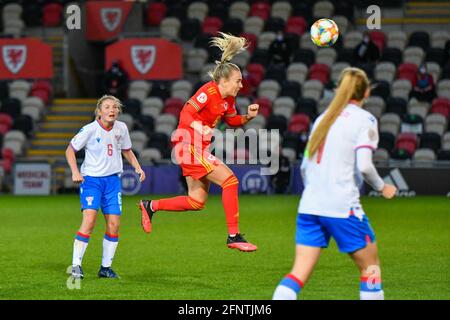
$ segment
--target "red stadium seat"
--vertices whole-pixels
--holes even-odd
[[[329,81],[330,72],[328,66],[324,64],[314,64],[310,67],[309,74],[309,79],[313,80],[317,80],[321,81],[324,85],[328,83]]]
[[[264,20],[266,20],[269,18],[270,14],[270,4],[266,2],[256,2],[252,4],[250,11],[250,16],[256,16],[260,17]]]
[[[257,36],[251,33],[241,33],[240,36],[246,38],[248,42],[249,45],[247,49],[250,53],[253,53],[257,45]]]
[[[47,91],[50,95],[52,91],[52,89],[51,85],[48,81],[44,80],[36,80],[32,85],[31,90],[35,90],[39,89]]]
[[[43,11],[42,21],[44,26],[51,27],[61,26],[62,16],[63,7],[61,4],[57,3],[49,3],[44,6]]]
[[[243,76],[242,83],[243,87],[242,88],[239,92],[239,95],[244,96],[248,96],[252,95],[253,89],[254,89],[249,79],[250,77],[248,74]]]
[[[287,33],[291,33],[296,34],[300,36],[304,33],[307,27],[307,23],[303,17],[299,16],[293,16],[289,18],[285,27],[285,32]]]
[[[13,123],[13,118],[8,114],[4,113],[0,113],[0,125],[2,125],[6,127],[7,129],[7,131],[12,127]]]
[[[310,119],[308,115],[304,114],[294,114],[291,118],[291,120],[288,127],[288,131],[294,133],[298,133],[309,132],[310,124]]]
[[[415,64],[407,63],[403,63],[405,64],[401,64],[398,68],[398,79],[404,79],[408,80],[413,84],[416,78],[417,72],[417,68],[418,68]]]
[[[264,78],[265,73],[265,69],[263,65],[261,64],[256,63],[252,63],[247,65],[247,71],[249,74],[249,80],[251,84],[253,87],[257,87]]]
[[[397,137],[397,139],[395,147],[397,149],[402,149],[406,151],[411,155],[413,155],[417,147],[418,142],[416,134],[412,133],[400,133]]]
[[[0,123],[0,133],[1,135],[5,135],[10,129],[7,125]]]
[[[3,148],[1,152],[2,154],[2,158],[5,159],[11,160],[12,163],[13,161],[14,163],[15,157],[14,151],[8,148]]]
[[[272,101],[269,99],[264,97],[260,97],[260,98],[255,99],[254,103],[259,105],[259,109],[258,113],[262,115],[267,119],[270,115],[272,112]]]
[[[47,105],[49,101],[50,97],[49,93],[45,90],[41,89],[35,89],[37,90],[32,90],[30,96],[33,96],[41,98],[45,105]]]
[[[5,173],[11,173],[12,169],[12,164],[13,164],[11,160],[7,159],[4,159],[0,160],[0,167],[2,167],[3,168]]]
[[[385,46],[386,41],[386,37],[383,31],[371,31],[370,33],[370,37],[372,41],[376,44],[380,51],[380,53],[381,55],[383,51]]]
[[[450,117],[450,99],[444,98],[440,97],[442,98],[437,98],[433,100],[431,108],[431,113],[439,113],[443,115],[448,118]]]
[[[149,5],[146,10],[146,24],[152,26],[158,26],[165,17],[166,16],[167,8],[166,4],[161,2],[154,2]]]
[[[178,98],[168,98],[165,102],[165,106],[163,110],[163,113],[168,113],[176,116],[177,117],[178,117],[180,112],[184,105],[184,101]]]
[[[214,36],[216,36],[218,31],[222,28],[223,24],[222,20],[220,18],[216,17],[206,17],[203,23],[202,30],[202,32],[206,34],[210,34]]]

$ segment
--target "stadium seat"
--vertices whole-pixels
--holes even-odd
[[[395,145],[395,139],[396,136],[389,132],[380,132],[379,137],[379,142],[378,147],[387,150],[390,154],[393,150]]]
[[[257,47],[253,53],[250,60],[251,63],[256,63],[264,65],[268,65],[270,60],[270,57],[267,49],[258,49]]]
[[[286,22],[291,15],[292,11],[292,5],[287,1],[277,1],[272,4],[271,11],[271,16],[274,17],[283,19]]]
[[[307,23],[303,17],[299,16],[291,16],[287,21],[285,28],[285,33],[291,33],[296,34],[300,36],[304,33],[307,28]]]
[[[322,48],[317,51],[315,63],[318,64],[323,64],[329,66],[327,67],[332,67],[336,59],[337,55],[336,50],[333,48]]]
[[[304,63],[298,62],[293,62],[288,66],[287,71],[287,80],[296,82],[300,85],[303,84],[306,79],[308,75],[308,68]]]
[[[271,7],[269,3],[260,1],[259,1],[252,3],[249,15],[251,16],[255,16],[259,17],[264,20],[266,20],[269,18],[270,14]]]
[[[208,16],[220,18],[223,22],[224,21],[229,18],[228,14],[229,6],[230,6],[229,2],[225,1],[221,2],[213,1],[215,2],[209,3],[209,7]]]
[[[442,149],[446,150],[450,150],[450,132],[446,132],[442,137]]]
[[[363,34],[359,31],[349,31],[345,36],[343,44],[343,47],[349,49],[353,49],[362,42],[363,38]]]
[[[9,97],[11,98],[15,98],[21,101],[21,102],[27,97],[29,93],[31,88],[31,84],[27,81],[23,80],[15,80],[9,83]]]
[[[155,148],[146,148],[141,151],[139,159],[140,162],[145,164],[146,163],[154,163],[162,159],[162,156],[161,151]]]
[[[309,70],[309,79],[312,80],[318,80],[324,85],[326,85],[329,81],[329,69],[328,65],[315,63],[316,64],[311,65],[310,69]]]
[[[412,98],[408,103],[408,113],[410,114],[417,115],[425,119],[426,115],[427,115],[430,108],[430,104],[427,102],[419,101],[416,99]]]
[[[193,88],[191,82],[186,80],[179,80],[174,82],[173,81],[171,88],[171,97],[174,98],[178,98],[184,101],[186,101],[190,98],[192,91]]]
[[[346,16],[342,15],[334,15],[332,18],[333,21],[337,24],[339,32],[340,37],[344,37],[347,32],[350,24],[349,20]]]
[[[168,16],[161,21],[160,27],[160,31],[161,37],[171,40],[175,40],[179,38],[179,34],[181,26],[181,22],[180,21],[177,17],[169,16]]]
[[[148,141],[148,137],[146,133],[142,131],[136,130],[130,132],[130,137],[133,147],[133,149],[137,150],[139,153],[140,154],[144,149]]]
[[[286,96],[290,97],[295,100],[297,100],[301,95],[301,87],[299,83],[295,81],[292,81],[286,80],[282,82],[280,96]]]
[[[321,81],[313,79],[314,80],[307,80],[304,84],[302,89],[303,91],[303,97],[306,98],[311,98],[315,100],[315,101],[319,101],[322,96],[323,90],[323,84]]]
[[[430,44],[430,40],[428,32],[422,31],[415,31],[410,35],[409,39],[408,46],[416,46],[421,48],[425,51],[429,49]]]
[[[201,33],[201,23],[199,19],[195,18],[187,18],[182,22],[179,35],[180,35],[180,39],[186,41],[193,41],[197,35]]]
[[[450,34],[448,31],[442,30],[435,30],[437,31],[433,31],[431,35],[431,47],[433,48],[437,48],[442,49],[445,47],[445,43],[450,40]]]
[[[430,62],[435,62],[439,65],[444,65],[445,61],[445,52],[440,48],[431,48],[427,50],[426,53],[425,61]]]
[[[447,121],[446,117],[441,114],[437,113],[435,114],[431,114],[426,117],[425,122],[425,132],[434,132],[442,136],[447,129]]]
[[[202,27],[202,32],[206,34],[210,34],[214,36],[216,36],[218,31],[222,28],[223,24],[222,20],[220,18],[214,17],[206,17],[203,22]]]
[[[312,65],[315,61],[315,53],[310,49],[304,49],[300,48],[294,53],[293,62],[300,62],[304,64],[308,67]]]
[[[141,130],[145,132],[148,135],[154,131],[155,125],[155,120],[153,119],[157,118],[158,114],[154,117],[150,115],[147,115],[143,113],[139,118],[136,124],[135,125],[135,129]]]
[[[264,20],[260,17],[256,16],[252,16],[247,18],[244,23],[244,30],[242,30],[246,33],[251,33],[255,35],[255,36],[259,36],[263,30],[264,26]]]
[[[265,24],[263,30],[267,32],[273,32],[277,33],[279,32],[283,32],[285,28],[285,21],[281,18],[271,17],[265,21]]]
[[[277,81],[273,80],[263,80],[258,88],[258,97],[265,97],[271,100],[272,101],[274,101],[278,95],[281,89],[280,85]]]
[[[229,19],[225,20],[222,30],[222,31],[226,33],[230,33],[234,35],[238,35],[244,31],[243,23],[240,19],[234,18],[227,18]]]
[[[254,103],[259,105],[259,109],[258,113],[262,115],[267,119],[270,115],[272,112],[272,101],[269,99],[264,97],[260,97],[256,99],[255,99]]]
[[[42,8],[41,4],[28,2],[23,4],[23,8],[22,17],[24,22],[27,27],[34,27],[42,25]]]
[[[351,66],[354,62],[354,54],[353,49],[348,49],[342,48],[338,50],[338,53],[336,61],[338,62],[342,62],[347,63]]]
[[[405,100],[406,101],[408,101],[412,87],[412,86],[409,80],[405,79],[398,79],[393,82],[392,87],[392,91],[391,93],[392,97],[401,98]]]
[[[401,64],[403,60],[403,56],[401,50],[395,47],[391,47],[387,46],[384,50],[381,56],[381,61],[390,62],[397,66]]]
[[[275,80],[280,83],[283,82],[286,78],[286,68],[281,64],[274,64],[269,66],[266,70],[265,75],[265,79],[271,79]]]
[[[269,49],[269,48],[271,44],[276,38],[276,33],[271,31],[263,31],[258,37],[258,41],[257,48],[262,49]]]
[[[414,153],[417,147],[418,142],[416,134],[412,133],[400,133],[397,137],[395,148],[398,149],[405,150],[408,154],[410,158]]]
[[[133,130],[135,121],[134,120],[132,115],[131,114],[123,113],[121,114],[119,114],[118,120],[124,122],[126,125],[129,131]]]
[[[272,115],[268,118],[267,127],[268,130],[277,129],[279,130],[280,134],[284,134],[287,128],[287,121],[285,117],[284,116],[276,115]]]
[[[415,64],[417,67],[421,65],[424,60],[425,56],[425,52],[422,48],[418,47],[407,47],[403,53],[403,63],[406,64]]]
[[[169,147],[169,138],[166,134],[162,133],[154,132],[156,133],[151,134],[147,146],[147,148],[153,148],[158,149],[163,155],[167,149],[171,149]]]
[[[248,73],[250,82],[253,87],[257,87],[264,78],[265,70],[264,66],[262,64],[256,63],[251,63],[247,65],[246,69]]]
[[[163,113],[167,113],[176,116],[177,118],[179,114],[184,105],[184,100],[183,100],[179,98],[170,98],[165,101],[165,106],[163,110]],[[161,120],[161,117],[158,117],[157,122],[158,124]],[[175,122],[174,125],[176,124]]]
[[[62,19],[63,6],[59,3],[49,3],[45,5],[44,5],[43,9],[42,20],[43,25],[47,27],[56,27],[61,25]]]
[[[400,97],[394,96],[390,97],[386,100],[386,112],[394,113],[400,116],[400,117],[407,112],[407,104],[406,100]]]
[[[434,150],[434,152],[438,152],[438,151],[441,147],[441,137],[439,134],[432,132],[425,132],[427,133],[422,133],[420,136],[420,148],[426,148]]]
[[[392,31],[387,33],[387,47],[399,49],[401,52],[405,49],[407,42],[407,36],[405,32],[404,31],[396,30],[397,31]]]
[[[375,44],[378,48],[380,53],[382,53],[385,47],[386,43],[386,37],[383,31],[371,31],[370,34],[370,38]]]
[[[401,132],[410,132],[418,134],[422,134],[423,132],[423,119],[421,116],[417,115],[407,114],[403,114],[401,118],[402,118],[401,128]]]
[[[14,118],[21,114],[21,101],[16,98],[8,98],[2,102],[0,112],[8,114],[13,118]]]
[[[250,60],[251,54],[248,50],[246,50],[244,51],[233,57],[234,58],[230,61],[233,63],[237,65],[242,69],[246,69],[245,68]]]
[[[437,98],[433,100],[431,107],[431,113],[439,113],[443,115],[447,118],[449,118],[450,116],[450,99],[446,98]]]
[[[313,4],[312,13],[313,17],[317,19],[322,18],[327,18],[332,16],[334,11],[334,6],[332,2],[326,1],[319,1]]]
[[[196,19],[201,22],[203,22],[208,13],[208,6],[205,2],[196,1],[189,4],[187,10],[187,17],[190,19]]]
[[[437,85],[437,93],[438,97],[440,97],[450,99],[450,79],[446,79],[439,81]]]
[[[441,78],[441,75],[442,71],[440,65],[435,62],[426,62],[426,66],[428,73],[430,73],[432,75],[434,83],[436,80]]]
[[[408,80],[412,85],[415,81],[415,80],[417,73],[417,65],[410,63],[404,63],[399,66],[398,71],[398,79],[404,79]]]
[[[333,97],[328,96],[324,96],[318,101],[317,106],[317,110],[318,114],[322,114],[328,107],[331,102],[332,98]]]
[[[145,12],[146,14],[146,24],[150,26],[158,26],[165,17],[167,12],[167,7],[165,3],[163,2],[153,2],[148,5]]]
[[[386,107],[385,102],[381,97],[377,96],[370,96],[365,102],[363,107],[377,118],[380,118],[381,115],[384,111]]]
[[[186,71],[189,72],[199,73],[203,68],[207,61],[208,57],[208,53],[205,49],[199,48],[194,48],[187,51],[186,56]]]
[[[371,95],[374,96],[378,96],[382,98],[386,101],[390,95],[390,85],[388,82],[384,81],[380,80],[382,81],[376,81],[373,85],[375,86],[374,87],[371,91]]]
[[[128,97],[134,99],[136,99],[142,102],[146,99],[151,89],[151,85],[149,82],[142,80],[135,80],[130,83],[128,91]]]
[[[123,112],[131,115],[136,118],[138,118],[141,114],[141,101],[137,99],[133,98],[127,98],[127,99],[123,101],[124,109],[123,107]]]
[[[380,62],[375,66],[374,75],[375,80],[383,80],[389,82],[387,83],[392,83],[395,78],[396,74],[396,66],[391,62]]]
[[[373,159],[374,163],[378,163],[382,162],[389,161],[390,157],[389,152],[386,150],[382,148],[377,148],[379,149],[376,149],[373,155]]]
[[[439,150],[437,155],[437,159],[439,160],[443,160],[450,161],[450,150]]]
[[[229,8],[229,17],[239,19],[244,22],[248,15],[250,10],[250,5],[244,1],[235,1],[237,2],[233,2]]]
[[[430,149],[425,148],[421,149],[417,149],[414,154],[413,159],[415,162],[419,162],[423,164],[429,163],[436,160],[436,155],[434,151]]]
[[[295,114],[291,117],[288,128],[288,131],[294,133],[308,133],[310,128],[310,119],[308,115],[299,113],[301,114]]]
[[[315,52],[320,48],[314,44],[311,40],[311,37],[309,32],[306,32],[302,34],[300,40],[300,48],[305,49],[309,49]]]

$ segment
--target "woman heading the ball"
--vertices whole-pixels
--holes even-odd
[[[242,86],[242,75],[239,67],[230,62],[235,55],[245,50],[248,45],[245,38],[220,33],[221,37],[214,37],[211,43],[222,51],[221,61],[216,61],[216,68],[209,74],[213,80],[205,84],[187,101],[180,114],[179,124],[175,134],[172,139],[176,158],[181,167],[188,186],[188,195],[156,200],[143,200],[139,203],[142,216],[142,225],[145,232],[151,232],[153,214],[159,211],[197,211],[203,209],[208,198],[208,193],[211,182],[222,187],[222,201],[225,213],[228,230],[227,247],[247,252],[256,251],[257,247],[246,240],[240,232],[238,224],[239,218],[238,191],[238,180],[229,167],[210,153],[208,149],[211,142],[212,130],[222,118],[228,125],[238,128],[257,116],[259,106],[255,104],[248,105],[248,113],[244,115],[237,115],[235,104],[235,98]]]
[[[341,252],[349,254],[360,271],[360,299],[385,299],[382,287],[379,257],[374,233],[360,203],[359,185],[363,179],[388,199],[394,197],[397,189],[392,185],[386,184],[379,176],[372,162],[372,153],[378,146],[378,131],[376,118],[362,108],[363,101],[370,96],[369,81],[364,71],[357,68],[345,68],[341,74],[335,96],[326,111],[314,122],[301,167],[301,172],[305,186],[299,205],[298,211],[296,237],[296,255],[292,271],[283,278],[274,292],[273,300],[294,300],[310,277],[323,249],[328,246],[330,237],[334,238]]]

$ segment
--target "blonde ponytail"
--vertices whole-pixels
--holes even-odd
[[[230,74],[233,69],[239,71],[241,70],[237,65],[230,62],[235,55],[246,50],[248,46],[247,40],[242,37],[237,37],[230,34],[226,34],[219,31],[220,37],[214,37],[211,41],[211,46],[216,46],[222,51],[222,55],[220,61],[216,61],[216,66],[213,72],[208,72],[208,74],[215,82],[219,82],[220,78],[228,78]]]
[[[309,158],[312,158],[317,151],[324,142],[328,133],[330,128],[337,118],[341,113],[351,99],[360,101],[364,99],[364,95],[370,84],[366,74],[363,70],[356,68],[349,67],[344,69],[341,74],[336,93],[325,113],[322,119],[314,131],[307,145],[307,153]]]

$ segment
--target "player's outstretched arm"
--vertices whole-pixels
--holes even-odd
[[[123,155],[130,164],[134,168],[136,173],[140,176],[140,182],[144,181],[146,177],[145,178],[145,173],[142,169],[133,151],[131,149],[129,150],[123,150],[122,153]]]
[[[80,183],[84,180],[78,168],[76,159],[75,152],[71,145],[70,144],[67,148],[65,153],[66,159],[68,163],[72,173],[72,179],[74,183]]]

